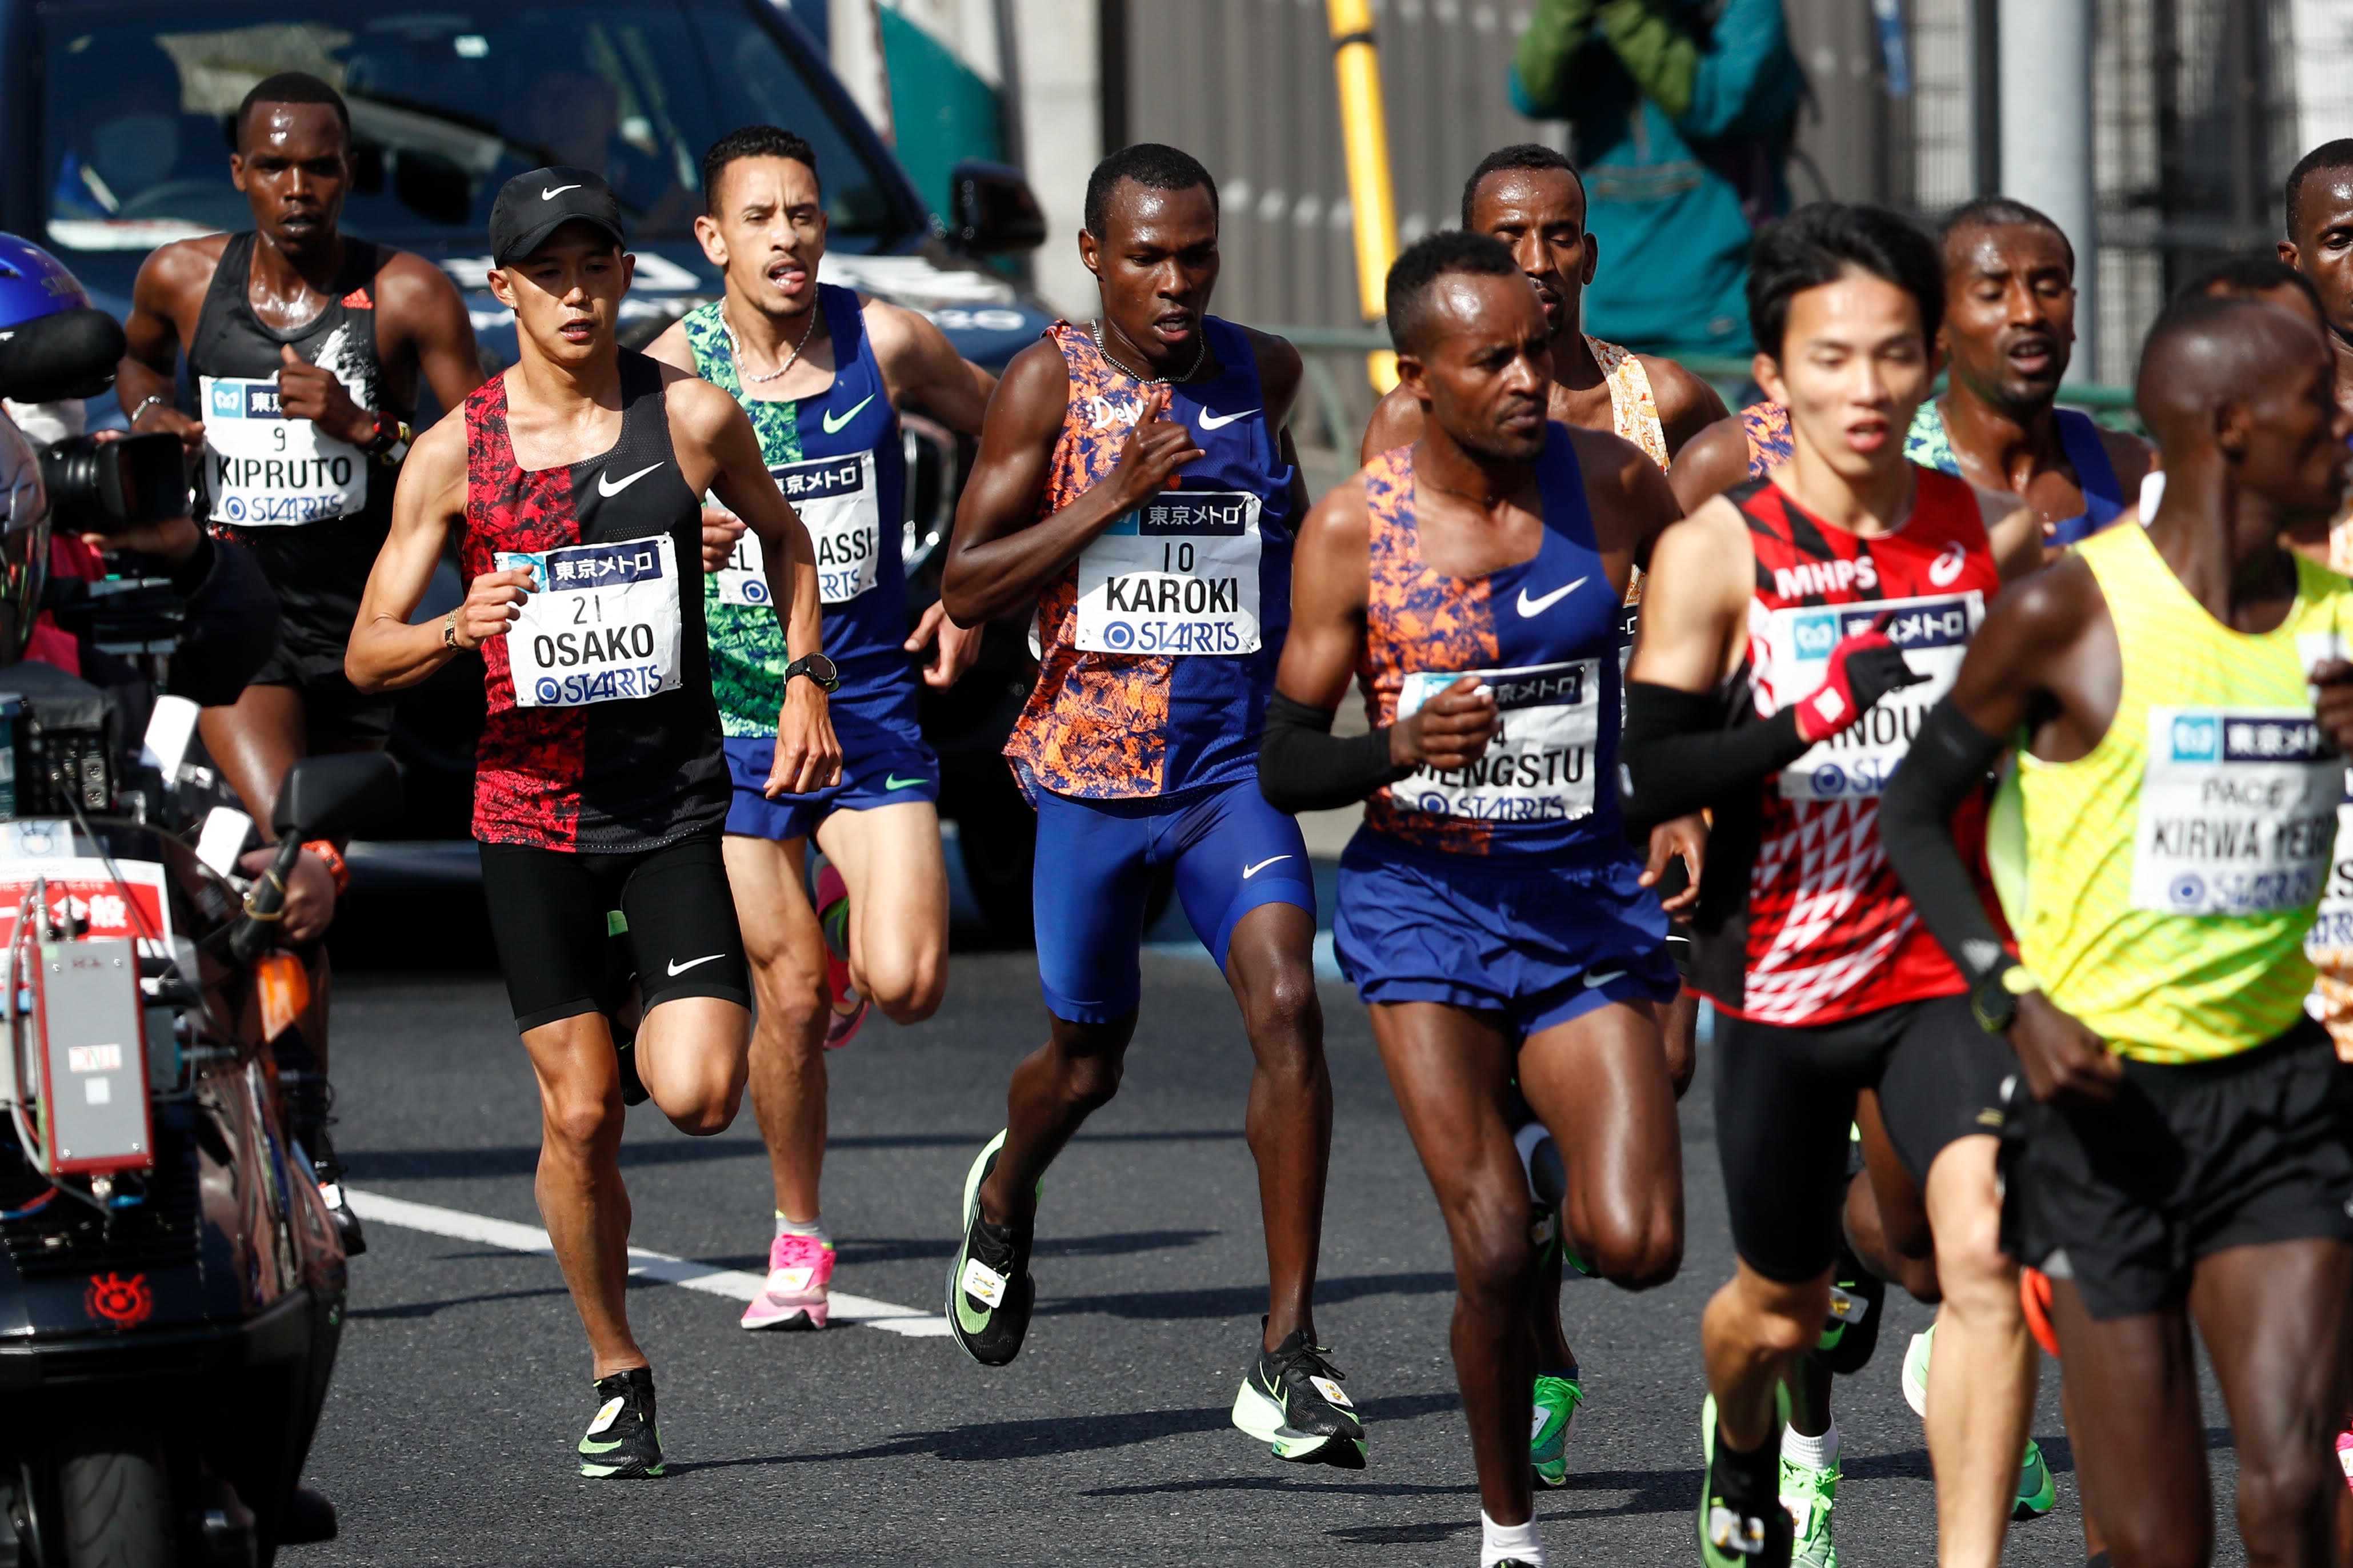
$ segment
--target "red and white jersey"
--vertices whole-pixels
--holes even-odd
[[[1820,522],[1769,480],[1753,480],[1726,493],[1747,522],[1757,569],[1747,626],[1751,691],[1760,721],[1810,695],[1822,684],[1831,649],[1885,614],[1885,632],[1924,682],[1887,693],[1850,729],[1818,744],[1760,786],[1757,845],[1748,880],[1743,986],[1736,1015],[1783,1026],[1836,1023],[1902,1003],[1965,992],[1966,982],[1920,920],[1883,852],[1876,826],[1880,797],[1929,710],[1950,689],[1967,645],[2000,584],[1973,488],[1955,477],[1915,467],[1916,500],[1910,519],[1894,534],[1868,539]],[[1984,800],[1974,795],[1955,817],[1956,840],[1983,889]]]

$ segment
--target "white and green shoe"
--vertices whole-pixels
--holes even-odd
[[[1840,1471],[1835,1465],[1828,1469],[1820,1469],[1782,1458],[1780,1464],[1780,1501],[1791,1518],[1794,1540],[1790,1568],[1837,1568],[1838,1557],[1832,1536],[1832,1513]]]
[[[2022,1521],[2045,1516],[2055,1507],[2055,1482],[2037,1442],[2030,1437],[2026,1444],[2017,1488],[2013,1519]]]
[[[1566,1441],[1573,1417],[1585,1397],[1577,1376],[1555,1376],[1539,1373],[1534,1381],[1530,1458],[1537,1483],[1547,1488],[1561,1488],[1567,1481]]]

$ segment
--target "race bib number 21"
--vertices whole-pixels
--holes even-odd
[[[517,707],[568,707],[649,697],[682,686],[681,601],[675,546],[669,535],[567,547],[539,552],[500,552],[498,569],[532,571],[536,584],[505,638]]]

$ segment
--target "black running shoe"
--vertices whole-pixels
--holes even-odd
[[[1346,1393],[1338,1385],[1343,1375],[1326,1358],[1328,1351],[1311,1342],[1305,1330],[1294,1331],[1271,1352],[1261,1349],[1240,1387],[1232,1413],[1235,1426],[1269,1446],[1276,1458],[1293,1462],[1326,1464],[1347,1469],[1363,1469],[1366,1454],[1365,1430]]]
[[[288,1133],[310,1162],[314,1180],[347,1258],[363,1255],[368,1247],[360,1219],[350,1207],[341,1184],[347,1168],[335,1151],[328,1129],[339,1120],[332,1114],[333,1093],[329,1080],[311,1071],[281,1069],[280,1081],[288,1110]]]
[[[1778,1425],[1767,1439],[1771,1480],[1742,1476],[1737,1460],[1719,1446],[1715,1402],[1711,1394],[1703,1405],[1704,1470],[1696,1521],[1702,1568],[1789,1568],[1794,1548],[1794,1522],[1778,1497],[1779,1453]]]
[[[577,1447],[582,1476],[597,1479],[643,1479],[662,1477],[666,1473],[657,1428],[655,1391],[650,1369],[640,1366],[596,1381],[595,1387],[601,1405]]]
[[[1034,1282],[1028,1271],[1031,1237],[982,1219],[978,1190],[995,1163],[1007,1136],[1001,1131],[980,1152],[967,1171],[962,1201],[963,1244],[954,1255],[946,1284],[946,1318],[953,1336],[970,1357],[983,1365],[1002,1366],[1016,1359],[1026,1334],[1035,1300]]]

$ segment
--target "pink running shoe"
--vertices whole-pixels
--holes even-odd
[[[823,1043],[825,1050],[841,1049],[859,1032],[871,1012],[871,1005],[865,998],[858,998],[856,1007],[849,1014],[832,1013],[828,1018],[826,1037]]]
[[[2349,1488],[2353,1488],[2353,1428],[2339,1433],[2335,1440],[2336,1456]]]
[[[789,1233],[775,1237],[770,1254],[770,1270],[763,1291],[749,1303],[739,1322],[744,1330],[814,1331],[826,1327],[829,1308],[829,1283],[835,1268],[836,1251],[829,1242]]]
[[[848,897],[846,884],[839,872],[828,861],[818,869],[812,902],[827,945],[828,1001],[832,1009],[823,1044],[828,1051],[841,1048],[860,1030],[871,1008],[867,1000],[857,995],[848,959]],[[846,1013],[842,1005],[851,1001],[857,1005]]]

